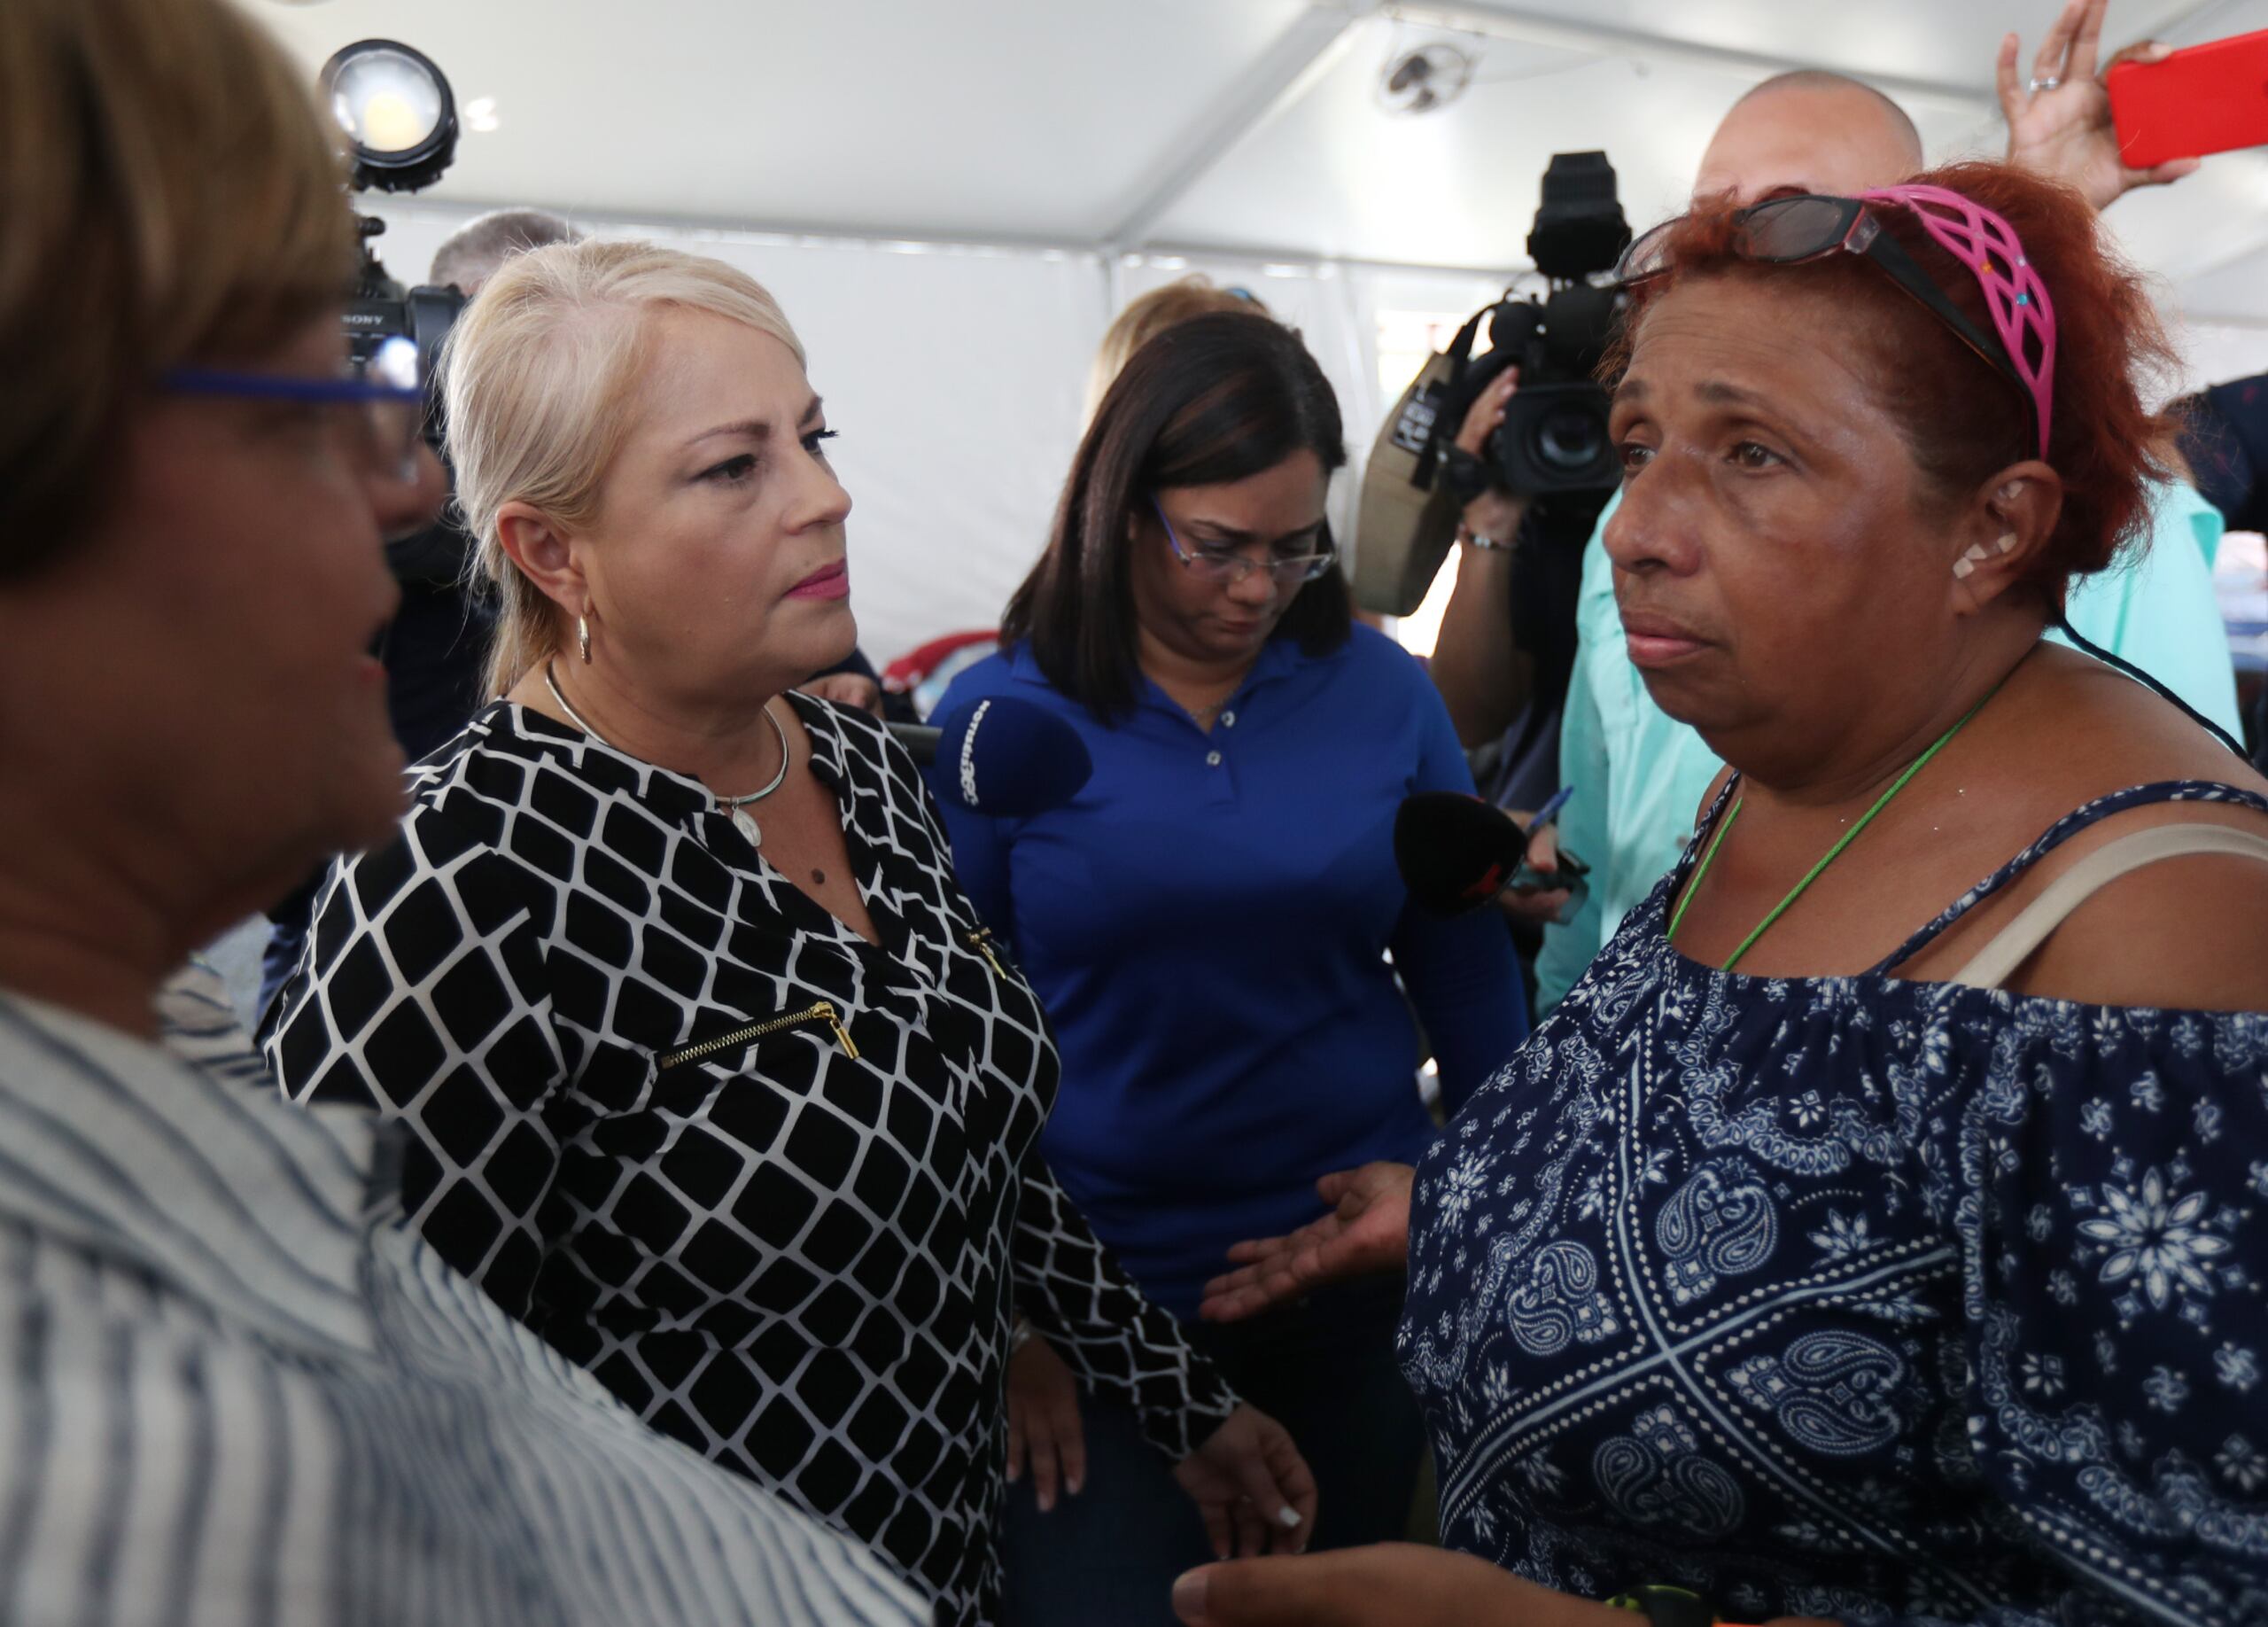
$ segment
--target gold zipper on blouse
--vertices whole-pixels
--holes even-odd
[[[1007,974],[1005,968],[993,949],[994,935],[990,929],[981,927],[967,935],[967,941],[990,964],[997,977],[1005,979]]]
[[[850,1060],[858,1060],[860,1055],[836,1007],[830,1001],[819,1001],[802,1011],[742,1028],[708,1040],[664,1053],[657,1063],[661,1070],[695,1062],[796,1026],[819,1022],[828,1024],[835,1040]]]

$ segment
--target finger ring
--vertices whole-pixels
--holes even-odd
[[[2028,82],[2028,91],[2033,94],[2059,88],[2063,81],[2058,76],[2051,76],[2045,78],[2032,78]]]

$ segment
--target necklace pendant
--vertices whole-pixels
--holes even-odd
[[[762,839],[760,829],[755,818],[745,807],[734,809],[732,816],[733,822],[752,847],[760,849]]]

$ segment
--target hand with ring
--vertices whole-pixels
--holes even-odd
[[[1209,1436],[1172,1469],[1173,1478],[1196,1504],[1214,1553],[1218,1558],[1304,1553],[1313,1533],[1318,1498],[1312,1472],[1282,1426],[1247,1405],[1241,1405]]]
[[[2029,80],[2020,84],[2016,71],[2021,42],[2014,32],[2003,37],[1996,66],[1998,96],[2010,130],[2007,160],[2078,189],[2099,211],[2133,187],[2171,183],[2197,171],[2202,160],[2180,159],[2145,169],[2123,164],[2109,95],[2097,72],[2103,21],[2109,0],[2070,0],[2039,46]],[[2155,62],[2171,53],[2172,47],[2155,41],[2125,47],[2105,67],[2127,60]]]

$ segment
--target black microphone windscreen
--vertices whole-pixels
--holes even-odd
[[[1436,914],[1455,915],[1490,901],[1517,870],[1526,848],[1526,833],[1508,814],[1478,798],[1453,792],[1418,793],[1402,801],[1397,813],[1394,836],[1396,863],[1411,897],[1422,907]]]
[[[940,719],[935,766],[928,770],[932,790],[941,799],[987,815],[1028,818],[1068,803],[1092,775],[1092,759],[1073,726],[1034,703],[1006,697],[990,697],[967,703]]]
[[[927,726],[890,721],[884,724],[887,730],[909,754],[918,767],[926,768],[936,760],[941,730]]]

